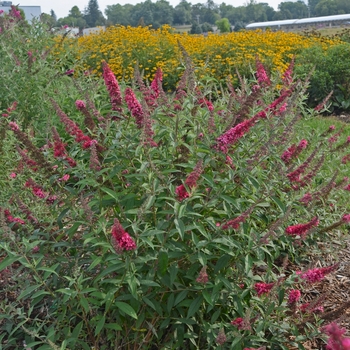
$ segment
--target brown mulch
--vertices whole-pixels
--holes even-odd
[[[336,271],[325,276],[323,280],[315,284],[303,285],[303,303],[308,302],[323,306],[324,311],[317,316],[323,319],[323,326],[334,321],[347,330],[346,336],[350,338],[350,237],[348,236],[345,238],[333,237],[334,239],[328,244],[319,242],[318,247],[320,251],[320,255],[311,257],[311,263],[303,268],[306,270],[312,268],[317,268],[334,265],[339,262],[339,266]],[[321,340],[309,341],[302,345],[308,350],[314,350],[325,349],[325,343]],[[314,316],[310,316],[310,321],[314,320]]]

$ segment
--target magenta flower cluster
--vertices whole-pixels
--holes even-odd
[[[203,266],[200,271],[198,276],[196,280],[197,283],[205,284],[208,283],[209,280],[207,272],[207,267],[205,266]]]
[[[350,350],[350,338],[345,337],[344,334],[346,333],[346,329],[345,328],[341,328],[336,322],[333,322],[323,327],[322,326],[322,331],[327,335],[329,336],[326,347],[327,350]]]
[[[290,290],[288,296],[288,304],[292,305],[293,304],[297,303],[300,299],[301,298],[301,294],[300,290],[296,290],[298,289],[294,290]]]
[[[246,120],[232,128],[231,128],[216,139],[216,143],[215,148],[220,151],[224,153],[228,153],[228,147],[232,145],[238,140],[244,136],[256,122],[257,118],[253,118]]]
[[[261,62],[257,56],[256,61],[256,69],[257,69],[256,73],[258,84],[261,86],[270,86],[271,84],[270,78],[268,76],[265,69],[263,64]]]
[[[160,67],[158,67],[156,73],[152,82],[150,86],[152,91],[153,91],[152,96],[153,99],[157,99],[159,97],[160,93],[160,89],[159,87],[162,83],[163,75],[162,71]]]
[[[75,141],[82,144],[82,147],[85,149],[90,148],[91,144],[93,141],[90,137],[84,134],[77,124],[73,121],[65,114],[54,100],[50,100],[53,105],[55,109],[57,114],[64,125],[66,130],[70,135],[75,136]]]
[[[129,110],[130,111],[132,116],[135,118],[137,127],[141,129],[144,123],[144,112],[140,103],[137,99],[133,90],[129,87],[128,86],[125,90],[125,96],[124,98]]]
[[[8,209],[4,209],[4,214],[5,218],[8,223],[18,223],[22,225],[26,224],[25,223],[25,221],[19,218],[13,217]]]
[[[269,293],[272,288],[274,287],[274,283],[269,283],[259,282],[254,284],[254,289],[257,293],[258,296]]]
[[[291,160],[296,158],[301,152],[301,151],[307,147],[308,143],[307,141],[303,139],[300,142],[298,145],[294,144],[287,149],[282,155],[281,157],[282,161],[286,164],[289,164]]]
[[[75,167],[76,163],[72,158],[68,156],[66,149],[66,143],[63,142],[60,137],[56,129],[53,126],[52,131],[52,133],[54,141],[53,147],[54,151],[54,157],[57,158],[61,158],[67,161],[68,163],[71,167]]]
[[[122,104],[122,97],[119,85],[117,80],[114,74],[108,65],[107,62],[103,61],[102,65],[103,71],[103,76],[105,84],[109,93],[110,99],[112,106],[112,110],[115,111],[121,112],[122,110],[121,106]]]
[[[114,221],[111,232],[112,238],[112,242],[113,246],[117,253],[121,253],[124,251],[128,251],[135,250],[136,248],[136,244],[129,234],[125,231],[117,218],[115,218]]]
[[[303,224],[298,224],[290,226],[287,227],[285,231],[287,235],[305,237],[308,231],[312,228],[318,226],[319,222],[318,218],[316,217],[314,217],[310,222]]]
[[[202,163],[202,161],[199,161],[196,165],[194,169],[185,180],[185,184],[186,185],[182,184],[176,187],[175,192],[178,201],[181,201],[189,197],[190,195],[187,190],[185,186],[185,185],[191,190],[197,187],[197,182],[203,170]]]
[[[310,283],[314,283],[323,280],[326,275],[334,271],[339,267],[339,263],[326,267],[310,269],[304,272],[298,271],[297,274],[298,275],[304,280]]]

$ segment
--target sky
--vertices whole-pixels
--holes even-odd
[[[72,7],[76,5],[83,12],[89,1],[90,0],[62,0],[58,1],[42,0],[12,0],[13,5],[28,6],[41,6],[41,12],[49,13],[52,8],[56,14],[58,18],[66,17]],[[119,3],[119,4],[124,5],[128,3],[134,5],[138,3],[144,2],[144,0],[98,0],[99,7],[103,14],[107,6]],[[247,3],[247,0],[217,0],[213,2],[220,4],[224,2],[229,5],[236,7],[244,5]],[[257,2],[262,2],[267,3],[276,10],[279,3],[286,0],[257,0]],[[187,0],[193,4],[202,3],[206,3],[206,0]],[[168,0],[173,7],[179,4],[180,0]]]

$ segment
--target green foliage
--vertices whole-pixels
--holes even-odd
[[[105,19],[102,13],[99,9],[98,1],[96,0],[89,0],[84,16],[84,18],[88,27],[92,27],[101,26],[105,24]]]
[[[202,32],[201,28],[197,22],[193,22],[192,24],[190,33],[193,34],[201,34]]]
[[[203,23],[201,26],[201,30],[203,33],[208,32],[212,32],[214,31],[212,26],[208,23]]]
[[[0,76],[1,81],[0,92],[0,108],[4,110],[9,107],[15,102],[19,103],[16,112],[18,121],[23,122],[25,126],[29,125],[34,120],[44,123],[47,119],[47,111],[49,107],[46,97],[53,96],[58,99],[63,98],[72,87],[72,82],[69,76],[65,75],[67,71],[74,71],[76,62],[70,57],[69,49],[62,54],[52,54],[52,50],[57,44],[52,34],[49,32],[46,24],[40,21],[36,21],[30,26],[21,21],[17,23],[12,22],[8,28],[6,22],[2,25],[3,31],[0,37],[0,55],[1,59]],[[65,40],[63,36],[60,45]]]
[[[120,97],[115,84],[111,97],[102,82],[88,77],[67,77],[72,83],[64,98],[53,92],[67,88],[66,80],[58,80],[59,88],[50,84],[46,90],[37,90],[44,105],[42,121],[21,118],[22,99],[0,123],[0,133],[8,134],[0,159],[2,192],[0,196],[0,284],[0,337],[3,350],[24,347],[35,349],[214,349],[219,348],[240,350],[246,347],[303,348],[303,341],[320,337],[319,326],[322,318],[299,310],[299,304],[291,305],[287,301],[290,290],[307,288],[295,274],[320,242],[331,244],[330,234],[347,221],[341,219],[346,212],[342,204],[348,198],[343,177],[348,167],[341,162],[348,144],[343,136],[336,140],[337,130],[304,128],[297,122],[300,114],[311,123],[317,115],[305,107],[304,83],[283,81],[278,77],[272,77],[273,84],[269,85],[264,78],[263,67],[259,66],[257,78],[241,79],[239,88],[219,91],[213,79],[204,84],[197,81],[188,57],[185,53],[186,69],[176,94],[164,94],[158,81],[146,87],[136,78],[133,86],[137,99],[130,97],[123,86]],[[310,221],[316,215],[320,222],[304,235],[287,235],[286,227]],[[298,156],[285,163],[280,158],[290,146],[303,138],[309,140]],[[286,175],[304,165],[301,177],[292,184]],[[257,294],[257,283],[272,283],[269,293]],[[37,74],[53,76],[58,68],[53,65]],[[236,318],[244,318],[244,328],[230,324]],[[305,206],[300,200],[308,192],[313,199]],[[126,249],[124,243],[131,240],[137,244]],[[11,99],[4,93],[4,103]],[[110,76],[107,85],[112,92]],[[223,331],[228,339],[223,342]]]
[[[230,32],[231,27],[228,19],[227,18],[223,18],[217,21],[216,20],[216,24],[221,33],[225,33]]]
[[[349,110],[350,90],[350,59],[350,45],[346,43],[331,47],[325,51],[320,47],[315,46],[304,50],[297,56],[297,61],[296,74],[306,77],[313,68],[315,69],[310,79],[310,84],[308,88],[308,101],[310,106],[315,106],[320,103],[326,95],[333,91],[333,95],[330,100],[332,109],[343,111]]]

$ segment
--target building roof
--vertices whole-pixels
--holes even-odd
[[[350,20],[350,14],[344,14],[340,15],[326,16],[298,19],[282,20],[276,21],[260,22],[248,24],[245,28],[250,29],[265,27],[271,27],[288,25],[297,24],[305,24],[309,23],[326,22],[333,21]]]
[[[27,21],[30,23],[32,22],[33,18],[40,18],[41,12],[41,7],[39,6],[18,6],[19,9],[23,10],[24,13]],[[11,7],[9,6],[0,6],[0,9],[7,13],[11,10]]]

